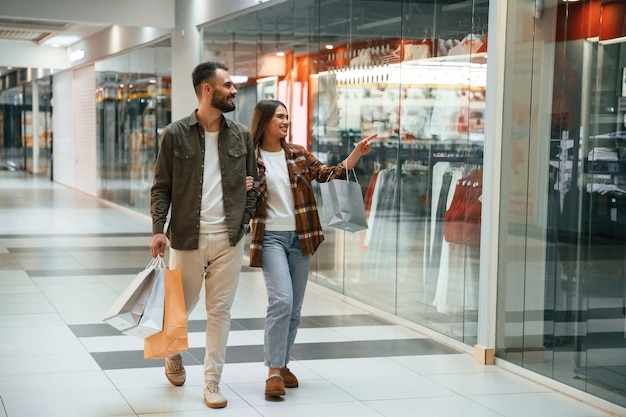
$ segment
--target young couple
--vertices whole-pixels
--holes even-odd
[[[325,166],[301,146],[288,143],[289,116],[285,105],[277,100],[262,100],[254,109],[250,130],[238,123],[225,118],[223,114],[235,109],[234,100],[237,92],[225,65],[217,62],[207,62],[197,66],[191,75],[199,105],[190,115],[168,125],[161,136],[151,195],[152,238],[150,249],[152,256],[163,256],[169,239],[169,268],[181,270],[187,313],[192,312],[198,301],[201,288],[204,282],[207,319],[204,367],[204,400],[209,408],[224,408],[228,402],[219,389],[230,326],[230,313],[242,264],[245,237],[252,219],[252,232],[250,248],[250,265],[262,268],[268,299],[264,342],[265,364],[269,369],[264,393],[267,397],[285,395],[285,387],[298,387],[298,379],[287,367],[299,324],[311,257],[324,239],[311,184],[313,180],[320,182],[344,177],[371,148],[369,142],[375,135],[369,136],[358,143],[348,157],[337,166]],[[187,376],[179,353],[165,359],[165,374],[170,383],[177,386],[183,385]]]

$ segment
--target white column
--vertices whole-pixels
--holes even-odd
[[[504,97],[504,80],[507,12],[508,1],[492,0],[489,4],[489,46],[487,68],[487,80],[485,126],[487,127],[485,144],[482,207],[482,229],[479,292],[478,325],[477,344],[475,348],[475,360],[485,364],[495,364],[498,261],[500,210],[500,199],[502,160],[503,107]]]
[[[201,59],[202,40],[196,25],[198,1],[192,0],[177,0],[175,8],[176,26],[173,31],[171,38],[172,72],[172,120],[174,121],[189,115],[197,106],[198,102],[192,85],[191,74],[195,66],[199,64]]]

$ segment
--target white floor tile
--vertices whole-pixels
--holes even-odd
[[[3,340],[0,344],[0,355],[15,356],[25,356],[41,354],[81,353],[86,351],[83,346],[69,329],[65,326],[60,326],[38,327],[28,327],[6,328],[2,330],[3,336]]]
[[[426,338],[426,336],[418,332],[399,325],[386,325],[384,326],[352,326],[332,328],[335,331],[346,336],[352,340],[378,340],[401,339],[405,339]]]
[[[9,285],[15,285],[28,284],[33,283],[31,279],[25,271],[21,270],[0,270],[0,286]]]
[[[291,404],[314,404],[344,402],[356,401],[356,399],[329,381],[320,379],[316,380],[310,380],[305,384],[297,388],[287,389],[284,401],[269,401],[265,399],[264,391],[265,389],[265,378],[255,383],[230,384],[228,385],[249,404],[256,408],[259,407],[279,407],[287,401]]]
[[[354,397],[362,401],[373,400],[402,399],[428,397],[455,397],[455,393],[431,381],[424,377],[407,372],[405,373],[399,373],[392,377],[383,378],[379,376],[366,378],[367,377],[351,378],[333,378],[329,380],[331,382]]]
[[[506,372],[501,368],[494,366],[483,365],[475,361],[474,357],[465,353],[460,352],[457,354],[433,355],[426,355],[406,356],[391,358],[390,359],[415,372],[422,375],[472,373],[495,372]]]
[[[44,304],[49,303],[45,296],[37,287],[34,287],[36,291],[31,291],[24,293],[16,293],[12,294],[6,293],[0,293],[0,306],[4,307],[9,306],[16,304]]]
[[[79,338],[81,342],[89,352],[95,353],[96,352],[111,352],[144,350],[144,340],[141,338],[124,335],[118,336],[109,336],[85,337]]]
[[[105,371],[106,374],[117,388],[121,390],[160,389],[173,388],[167,380],[164,374],[164,366],[158,366],[160,367],[112,370]],[[185,387],[196,387],[196,391],[202,388],[204,384],[203,377],[203,369],[202,365],[190,365],[185,362],[186,378]]]
[[[4,376],[0,377],[0,391],[4,396],[26,392],[30,391],[39,395],[44,395],[72,393],[81,394],[86,392],[113,391],[117,389],[106,376],[102,370],[97,371],[53,373],[41,374]]]
[[[53,306],[45,299],[41,301],[29,302],[6,303],[0,302],[0,315],[11,315],[30,314],[34,314],[55,313],[56,312]]]
[[[469,396],[470,399],[506,417],[593,417],[606,416],[606,413],[583,403],[565,395],[559,394],[552,392],[545,392],[543,393],[523,393],[473,396]]]
[[[166,412],[198,411],[203,410],[206,412],[210,411],[204,402],[203,395],[203,385],[188,385],[186,384],[180,387],[166,386],[160,388],[140,389],[136,390],[126,389],[120,391],[133,409],[139,414]],[[245,407],[246,405],[241,399],[227,387],[223,383],[220,387],[223,394],[228,399],[228,408],[232,408]]]
[[[388,417],[414,417],[418,416],[437,417],[502,417],[502,415],[463,397],[457,396],[452,397],[425,398],[379,401],[365,401],[366,404],[377,411],[383,416]],[[525,417],[534,416],[532,414]]]
[[[81,284],[79,285],[100,283],[103,282],[96,277],[92,275],[79,275],[75,276],[57,276],[35,277],[31,280],[40,287],[47,288],[47,286],[64,286],[74,284]]]
[[[0,315],[0,328],[5,327],[18,327],[41,326],[57,326],[65,324],[59,315],[55,313],[44,313],[42,314],[18,314],[10,315],[12,314]]]
[[[78,395],[74,393],[69,393],[46,395],[34,395],[32,390],[20,394],[3,396],[2,398],[8,417],[30,416],[61,417],[85,417],[134,416],[135,414],[121,394],[117,391],[89,392]]]
[[[57,373],[61,373],[65,372],[70,373],[85,371],[99,371],[100,368],[91,355],[86,352],[77,352],[75,353],[41,354],[33,355],[9,356],[0,355],[0,376],[30,375],[34,374]]]
[[[263,345],[263,331],[235,330],[237,331],[231,331],[228,338],[228,346],[235,346],[258,345]],[[201,346],[204,347],[206,343],[206,337],[204,332],[202,333],[197,333],[201,340]]]
[[[387,358],[351,358],[348,359],[302,360],[298,362],[322,377],[331,380],[348,376],[352,378],[369,378],[373,377],[388,378],[392,378],[400,374],[414,374],[413,372],[404,368],[400,365]]]
[[[371,408],[367,405],[361,402],[355,401],[319,403],[313,404],[294,404],[287,395],[284,402],[277,405],[269,406],[259,406],[255,407],[261,415],[265,416],[280,417],[316,417],[325,416],[332,417],[336,416],[347,417],[381,417],[381,414]],[[413,411],[412,417],[415,417],[415,409]]]
[[[51,284],[38,285],[42,292],[51,303],[71,302],[77,300],[84,302],[89,302],[97,300],[105,300],[109,303],[111,299],[116,299],[117,295],[114,291],[100,281],[91,283],[80,283],[72,284],[68,283],[64,285]]]
[[[551,392],[549,388],[509,372],[499,372],[495,373],[480,373],[427,375],[427,378],[463,396],[486,394],[530,393]]]
[[[333,328],[305,328],[299,329],[296,338],[296,343],[315,343],[338,342],[344,342],[353,340],[347,336],[337,331]]]

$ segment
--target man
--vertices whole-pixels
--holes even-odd
[[[181,270],[186,308],[189,314],[197,304],[201,288],[204,281],[207,319],[204,367],[204,399],[209,408],[223,408],[228,402],[219,389],[230,325],[230,313],[242,264],[245,234],[249,229],[249,222],[253,214],[258,194],[258,176],[254,149],[249,130],[241,124],[226,119],[222,114],[235,110],[234,99],[237,93],[226,66],[217,62],[205,62],[193,69],[192,80],[200,106],[189,116],[172,123],[162,132],[151,192],[152,239],[150,250],[153,257],[164,254],[167,242],[164,232],[169,209],[171,210],[167,232],[170,244],[169,268]],[[165,374],[170,383],[177,386],[183,385],[186,377],[181,355],[177,354],[165,359]]]

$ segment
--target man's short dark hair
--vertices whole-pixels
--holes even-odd
[[[215,75],[217,69],[222,69],[228,72],[228,67],[224,64],[220,62],[212,61],[208,61],[200,64],[195,67],[192,73],[192,79],[195,92],[199,96],[201,91],[201,87],[202,83],[207,82],[212,82]]]

